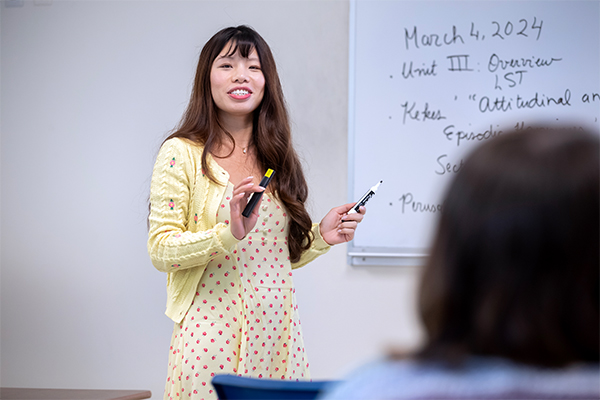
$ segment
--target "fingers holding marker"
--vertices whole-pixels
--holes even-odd
[[[255,186],[253,182],[253,178],[254,177],[250,176],[246,178],[245,178],[235,185],[233,189],[233,195],[235,196],[240,193],[249,191],[252,192],[250,189],[254,186]]]
[[[342,223],[346,222],[351,221],[361,222],[363,219],[366,213],[366,209],[364,206],[360,206],[358,212],[353,213],[349,213],[345,215],[342,216],[341,221]]]
[[[366,211],[365,207],[360,207],[359,212],[352,214],[342,216],[340,224],[339,223],[338,228],[343,228],[356,229],[357,226],[364,218]]]
[[[275,172],[274,170],[268,169],[261,181],[259,188],[260,190],[253,193],[244,210],[242,215],[247,218],[252,214],[255,207],[259,201],[267,186],[271,180]]]
[[[264,191],[264,189],[258,186],[253,183],[253,177],[247,177],[234,186],[232,193],[232,197],[230,201],[230,207],[232,207],[232,211],[236,212],[243,207],[246,203],[249,196],[258,191]]]
[[[337,226],[338,231],[345,229],[349,229],[354,230],[357,228],[358,224],[358,222],[356,221],[343,221]]]

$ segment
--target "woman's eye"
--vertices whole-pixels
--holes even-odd
[[[223,64],[219,67],[222,68],[230,68],[233,67],[229,64]]]
[[[261,69],[260,66],[251,66],[248,68],[256,70],[260,70]]]

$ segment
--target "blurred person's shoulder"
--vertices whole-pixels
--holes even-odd
[[[365,365],[355,371],[344,380],[330,389],[323,398],[327,400],[363,400],[454,399],[534,399],[545,398],[558,399],[562,398],[579,399],[600,398],[600,366],[596,364],[583,364],[557,369],[541,368],[516,364],[506,360],[495,358],[473,357],[460,364],[450,364],[441,362],[421,361],[410,359],[381,359]]]

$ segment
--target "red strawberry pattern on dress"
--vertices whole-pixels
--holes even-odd
[[[217,399],[216,394],[210,382],[214,374],[225,373],[262,378],[293,380],[306,380],[310,379],[292,277],[292,271],[287,244],[287,217],[280,205],[265,192],[262,198],[259,210],[260,216],[256,227],[238,245],[233,255],[218,255],[208,264],[199,284],[193,303],[181,323],[175,325],[171,342],[167,383],[164,399]],[[228,203],[234,187],[229,183],[217,215],[217,221],[228,223],[230,218]]]

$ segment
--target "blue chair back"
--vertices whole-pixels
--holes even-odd
[[[235,375],[217,375],[212,378],[212,383],[220,400],[309,400],[316,399],[325,387],[336,382],[330,381],[321,381],[315,382],[278,380],[243,377]]]

